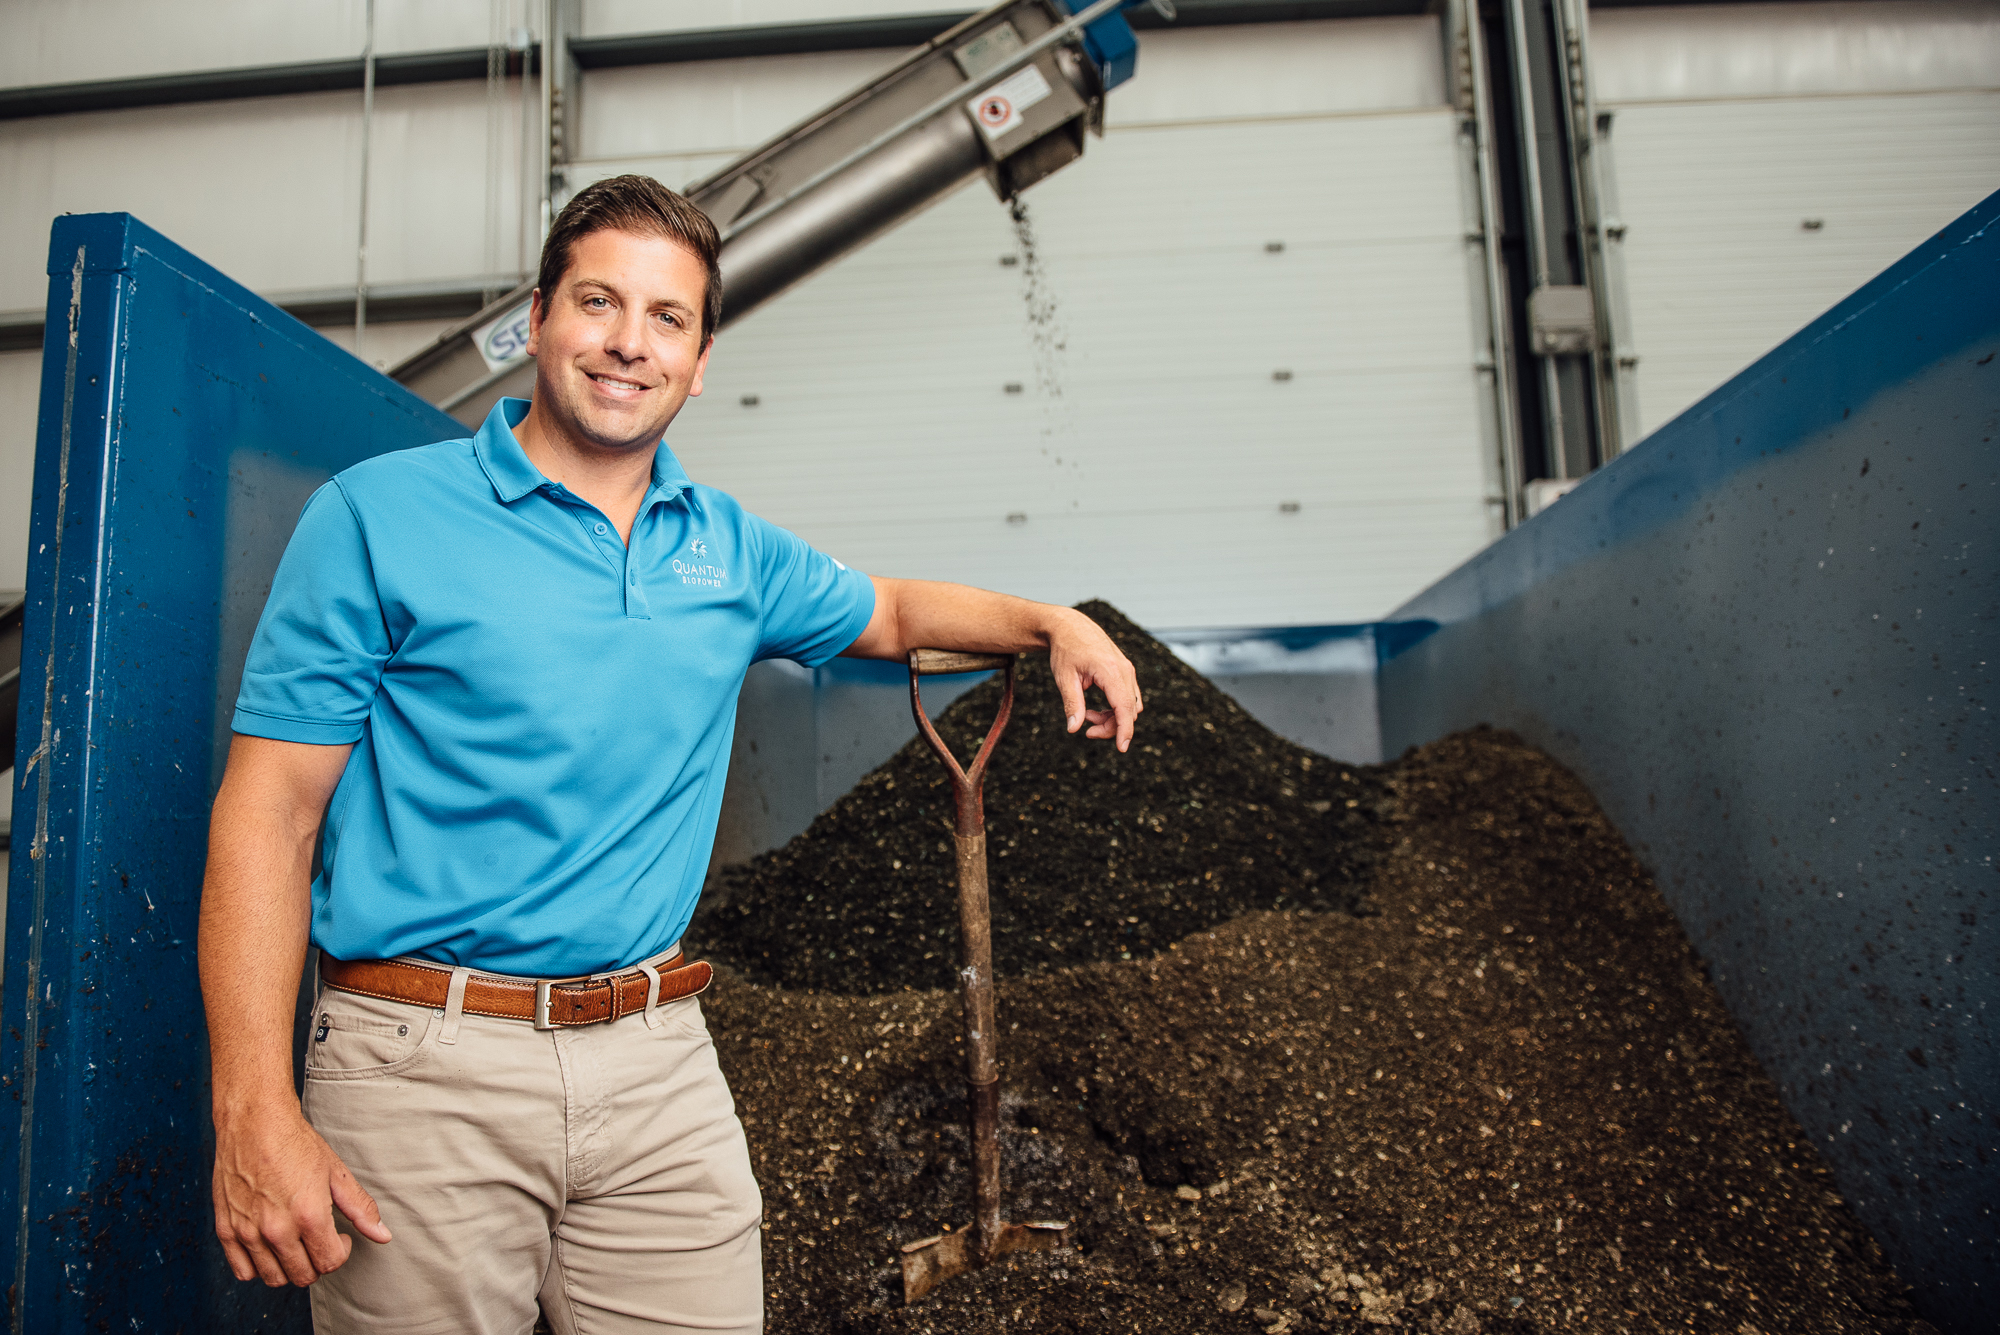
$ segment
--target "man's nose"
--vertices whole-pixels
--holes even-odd
[[[604,347],[607,352],[628,363],[643,357],[645,312],[629,309],[621,313],[607,331]]]

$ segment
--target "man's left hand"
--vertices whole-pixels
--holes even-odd
[[[1084,736],[1094,739],[1114,738],[1121,754],[1128,749],[1143,702],[1133,666],[1102,629],[1082,613],[1073,611],[1049,636],[1050,666],[1063,702],[1067,731],[1074,733],[1088,725]],[[1087,709],[1085,693],[1090,686],[1099,687],[1111,709],[1104,710]]]

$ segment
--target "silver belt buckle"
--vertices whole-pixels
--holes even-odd
[[[532,1021],[535,1030],[551,1030],[556,1027],[550,1019],[549,1015],[552,983],[547,980],[536,980]]]

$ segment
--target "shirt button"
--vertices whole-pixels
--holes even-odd
[[[595,525],[595,532],[599,535],[605,535],[608,531],[608,526],[604,523],[600,522]]]

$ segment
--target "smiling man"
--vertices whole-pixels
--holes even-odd
[[[866,577],[687,477],[661,439],[687,398],[699,394],[721,305],[717,232],[696,207],[652,180],[628,175],[588,187],[565,208],[546,241],[531,320],[535,399],[501,401],[474,437],[381,456],[338,475],[309,500],[280,567],[245,667],[227,770],[214,809],[199,951],[212,1050],[216,1231],[238,1278],[310,1286],[317,1330],[529,1333],[540,1307],[558,1333],[761,1329],[760,1196],[696,997],[710,971],[681,952],[720,810],[736,697],[750,663],[782,656],[812,667],[840,654],[898,660],[918,645],[1005,653],[1046,647],[1072,730],[1126,748],[1141,702],[1131,666],[1097,627],[1076,612],[954,585]],[[309,947],[321,952],[302,1106],[291,1085],[293,1001]],[[1094,684],[1111,708],[1084,707]]]

